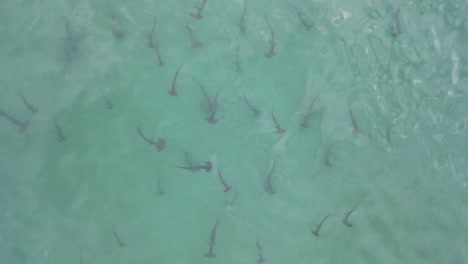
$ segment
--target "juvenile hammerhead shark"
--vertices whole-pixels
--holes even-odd
[[[213,251],[214,246],[216,237],[216,233],[218,222],[219,224],[219,219],[218,219],[215,224],[212,230],[210,238],[210,242],[208,243],[209,247],[209,252],[204,254],[205,257],[208,258],[215,258],[216,256],[216,255]]]
[[[313,235],[318,237],[319,236],[319,232],[321,228],[321,227],[328,217],[329,217],[333,214],[329,214],[323,218],[321,222],[317,225],[315,226],[317,227],[316,230],[312,230],[311,232]]]

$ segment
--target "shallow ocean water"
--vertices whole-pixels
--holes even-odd
[[[462,0],[438,1],[207,1],[200,20],[190,16],[203,0],[104,2],[89,1],[3,1],[0,5],[0,111],[0,263],[256,263],[261,252],[267,263],[462,263],[468,262],[468,240],[464,234],[468,228],[468,109],[467,26],[468,2]],[[213,228],[218,219],[214,249],[217,258],[205,258]],[[188,171],[175,166],[193,166],[210,161],[212,171]],[[138,134],[138,126],[147,140],[165,139],[166,145],[160,152]],[[23,133],[5,115],[29,124]],[[169,96],[176,70],[180,69],[175,85],[178,96]],[[20,94],[39,111],[33,115],[22,100]],[[157,47],[164,65],[160,66],[155,49],[149,47],[150,38]],[[353,227],[344,226],[341,219],[357,205],[348,218]],[[206,121],[215,108],[218,122],[212,125]],[[329,214],[316,237],[310,232]],[[224,193],[218,170],[231,189]],[[273,35],[275,56],[267,58]],[[245,33],[239,28],[245,6]],[[285,133],[277,133],[272,113]],[[202,44],[195,48],[187,26],[193,31],[194,41]],[[355,134],[352,118],[362,132]],[[60,142],[59,127],[65,139]],[[307,116],[307,127],[300,126]],[[259,111],[256,116],[248,104]],[[236,72],[237,61],[242,72]],[[106,100],[114,106],[109,110]]]

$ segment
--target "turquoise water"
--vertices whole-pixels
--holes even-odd
[[[0,2],[0,111],[0,263],[256,263],[261,254],[270,263],[466,263],[468,259],[468,189],[468,68],[467,1],[399,1],[207,1],[200,20],[189,16],[202,1],[115,1],[110,4],[94,1],[5,1]],[[210,172],[185,170],[174,166],[192,166],[210,161],[213,167]],[[159,152],[136,132],[139,125],[147,140],[165,139],[165,147]],[[219,218],[213,248],[216,258],[206,258],[212,229]],[[159,66],[155,48],[148,48],[154,17],[157,23],[151,38],[165,65]],[[276,55],[266,59],[272,40],[268,22],[274,33]],[[23,133],[5,115],[29,124]],[[178,96],[169,96],[175,73],[182,66],[175,84]],[[23,102],[18,92],[39,111],[33,115]],[[225,193],[216,169],[232,189]],[[354,226],[346,227],[341,221],[356,204],[348,219]],[[316,237],[310,233],[329,214]],[[193,47],[187,24],[191,29],[200,47]],[[239,26],[245,5],[245,33]],[[271,112],[285,133],[277,133]],[[211,124],[205,119],[214,113],[219,122]],[[355,133],[350,112],[362,133]],[[260,112],[255,117],[245,99]],[[236,72],[236,54],[242,72]],[[299,126],[307,115],[307,128]],[[104,95],[114,107],[108,110]],[[197,82],[205,88],[206,99]]]

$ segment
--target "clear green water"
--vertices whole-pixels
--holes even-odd
[[[239,22],[244,6],[244,1],[207,1],[202,20],[195,20],[188,14],[202,1],[114,1],[111,6],[124,35],[120,40],[113,36],[110,12],[106,3],[94,1],[5,1],[0,2],[0,109],[22,121],[29,120],[28,130],[21,134],[6,118],[0,118],[0,263],[256,263],[258,258],[257,237],[268,263],[467,263],[468,259],[468,173],[468,74],[467,25],[468,3],[462,0],[438,1],[294,1],[295,5],[314,26],[310,31],[302,26],[295,9],[286,1],[247,1],[246,34],[239,33]],[[225,194],[214,169],[209,173],[180,170],[173,165],[186,165],[183,148],[190,154],[194,163],[212,162],[234,189]],[[206,123],[206,102],[196,80],[204,85],[210,97],[219,90],[218,124]],[[158,18],[154,39],[158,39],[164,67],[158,66],[154,50],[146,47],[154,15]],[[137,134],[138,123],[148,137],[163,137],[168,144],[160,153]],[[219,218],[214,250],[217,258],[205,259],[212,227]],[[277,56],[265,58],[271,37],[265,18],[270,22],[275,33]],[[319,93],[307,128],[300,128],[301,116]],[[172,97],[168,94],[175,71],[183,64],[177,83],[178,97]],[[186,25],[190,25],[204,48],[191,48]],[[17,89],[40,110],[34,116],[28,111],[18,94]],[[274,194],[266,193],[264,185],[275,160],[276,166],[272,176]],[[393,36],[395,25],[393,13],[400,6],[401,36]],[[348,103],[363,134],[354,134],[348,110]],[[329,213],[333,213],[323,225],[318,238],[309,232]],[[244,94],[262,113],[255,118],[244,102]],[[287,133],[282,135],[275,133],[271,110]],[[340,219],[358,203],[358,208],[348,217],[353,227],[345,227]],[[68,139],[58,143],[54,116]],[[99,89],[105,93],[116,107],[107,110]],[[238,44],[242,74],[235,71],[236,48]],[[125,246],[120,248],[113,233],[113,226]],[[157,195],[158,177],[166,195]],[[225,203],[233,199],[236,189],[239,197],[232,205]],[[64,61],[67,48],[71,53],[71,62]],[[323,165],[328,152],[332,166]],[[67,18],[70,26],[68,41],[65,27]]]

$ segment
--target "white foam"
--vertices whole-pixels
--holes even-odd
[[[432,26],[431,29],[432,35],[434,39],[434,46],[437,51],[440,52],[440,43],[435,30],[434,26]]]
[[[458,83],[459,79],[458,67],[459,63],[459,58],[455,51],[452,51],[452,56],[451,58],[453,63],[452,76],[452,82],[455,86]]]

